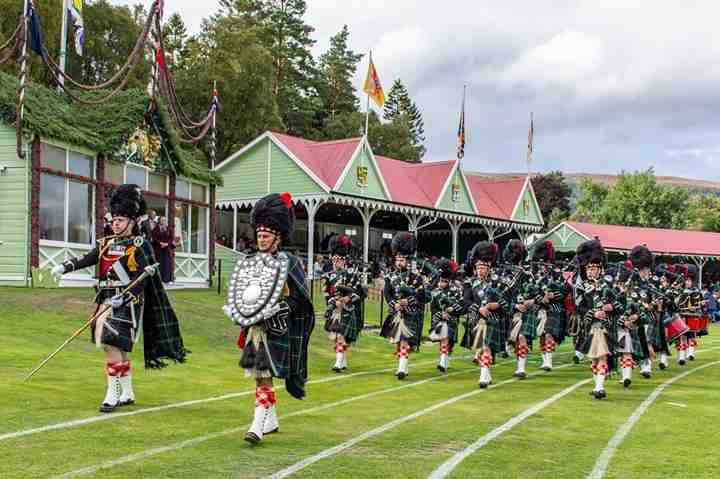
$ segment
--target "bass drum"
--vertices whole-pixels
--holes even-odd
[[[668,343],[672,343],[681,336],[686,333],[690,331],[690,329],[682,317],[678,315],[672,317],[665,320],[664,324],[666,336]]]

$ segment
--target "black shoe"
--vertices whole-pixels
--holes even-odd
[[[335,373],[340,373],[342,370],[343,369],[335,366],[332,369],[332,371],[337,372]]]
[[[114,405],[104,403],[99,407],[99,411],[105,413],[110,413],[114,411],[119,405],[119,402]]]
[[[685,364],[685,360],[679,360],[678,363],[680,366],[684,366]]]
[[[505,350],[503,353],[502,351],[501,357],[504,358],[508,358],[509,356],[509,355]]]
[[[541,368],[543,371],[550,372],[552,371],[552,368],[548,366],[546,366]]]
[[[694,355],[690,355],[689,357],[688,355],[688,360],[693,361],[695,360],[695,356]]]
[[[642,372],[641,374],[643,378],[649,379],[651,377],[651,373],[649,372]]]
[[[399,380],[404,380],[407,376],[408,375],[404,372],[399,372],[398,371],[397,376]]]
[[[260,442],[262,440],[254,433],[249,431],[244,435],[244,440],[252,444],[256,444]]]
[[[484,382],[480,382],[479,384],[479,388],[482,389],[486,389],[488,387],[489,383]]]
[[[442,366],[438,364],[437,367],[437,369],[441,372],[445,373],[448,370]]]
[[[573,356],[573,362],[574,364],[578,364],[580,363],[580,359],[576,356]]]
[[[514,374],[513,372],[513,377],[516,377],[522,380],[527,378],[527,376],[526,372],[515,372]]]
[[[668,366],[664,363],[660,362],[659,364],[659,368],[662,370],[665,370],[667,367]]]
[[[623,382],[623,386],[626,388],[630,387],[631,383],[632,383],[631,379],[624,379]]]

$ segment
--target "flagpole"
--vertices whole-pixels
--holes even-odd
[[[530,177],[531,175],[531,167],[532,159],[534,134],[533,119],[533,113],[531,110],[530,115],[530,128],[528,141],[527,164],[527,176]]]
[[[62,92],[62,85],[64,85],[64,74],[66,70],[67,46],[68,15],[67,0],[63,0],[61,28],[60,53],[59,64],[60,73],[57,78],[58,84],[58,90]]]
[[[367,138],[368,137],[369,121],[369,114],[370,96],[369,92],[366,92],[366,109],[365,128],[365,132],[364,136]],[[369,65],[372,65],[372,52],[370,49],[369,54]]]
[[[29,20],[28,16],[29,0],[24,0],[23,21],[23,33],[20,72],[18,103],[19,107],[16,113],[17,151],[18,157],[24,159],[26,156],[23,147],[22,129],[24,120],[25,102],[26,89],[28,69],[28,36]]]

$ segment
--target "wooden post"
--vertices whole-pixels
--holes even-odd
[[[30,233],[31,237],[30,252],[30,263],[31,267],[39,267],[39,251],[40,229],[39,217],[40,209],[40,188],[41,184],[40,177],[41,156],[42,152],[40,138],[36,135],[32,141],[31,152],[31,191],[30,208],[31,222]]]

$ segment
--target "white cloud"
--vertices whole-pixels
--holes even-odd
[[[549,169],[570,165],[573,170],[613,171],[654,166],[658,174],[680,173],[720,179],[720,172],[709,164],[665,153],[720,143],[720,114],[714,107],[720,100],[720,44],[717,40],[717,19],[720,15],[720,4],[712,0],[602,0],[513,1],[479,0],[308,0],[307,22],[315,27],[316,55],[326,50],[329,39],[345,25],[349,25],[351,49],[364,53],[371,49],[386,90],[400,76],[424,113],[429,159],[445,158],[453,152],[462,83],[469,83],[468,134],[472,141],[464,164],[470,168],[522,170],[529,111],[536,112],[536,168]],[[217,11],[218,0],[176,0],[166,4],[166,15],[179,10],[192,32],[198,31],[201,19]],[[368,63],[359,66],[356,82],[359,88]]]

